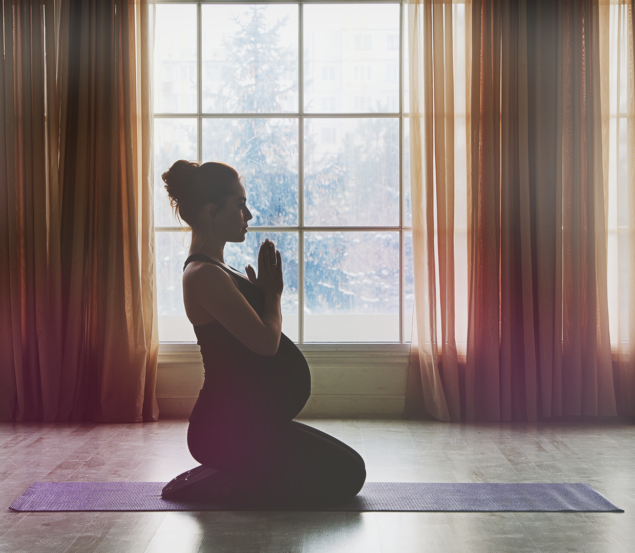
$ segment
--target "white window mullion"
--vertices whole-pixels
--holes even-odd
[[[299,23],[298,27],[299,41],[298,57],[299,63],[298,92],[298,116],[299,134],[298,153],[299,157],[298,162],[298,223],[299,227],[298,242],[298,344],[304,344],[304,229],[304,212],[303,208],[304,204],[304,120],[303,116],[304,112],[304,52],[303,29],[303,3],[300,2],[298,11]]]
[[[202,121],[201,117],[202,111],[202,12],[201,2],[197,2],[197,7],[197,160],[200,165],[202,162]]]

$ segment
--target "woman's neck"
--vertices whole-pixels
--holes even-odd
[[[224,264],[224,243],[217,242],[214,240],[205,240],[205,244],[197,245],[195,240],[193,240],[189,251],[189,255],[197,254],[196,253],[205,255],[218,262]]]

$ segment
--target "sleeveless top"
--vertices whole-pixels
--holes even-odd
[[[310,395],[311,379],[308,365],[304,356],[297,346],[282,332],[277,353],[272,356],[264,356],[251,351],[218,321],[214,321],[203,325],[193,325],[203,359],[205,374],[204,383],[190,417],[190,422],[204,420],[218,422],[228,417],[267,418],[278,420],[291,420],[302,410]],[[191,261],[202,261],[215,264],[229,274],[236,277],[240,291],[251,306],[262,319],[264,311],[264,293],[246,277],[230,265],[231,270],[203,254],[196,253],[189,256],[185,262],[183,271]]]

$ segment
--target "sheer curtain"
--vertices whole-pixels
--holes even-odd
[[[604,49],[603,64],[603,92],[608,98],[603,114],[608,148],[604,158],[608,160],[606,174],[608,193],[609,307],[611,340],[616,370],[616,389],[619,415],[635,416],[635,93],[633,13],[635,3],[631,0],[602,0]]]
[[[466,76],[465,53],[465,5],[445,1],[411,1],[408,5],[408,33],[409,93],[408,120],[410,131],[410,167],[415,295],[406,409],[407,416],[421,415],[422,406],[435,418],[445,421],[456,421],[461,419],[461,406],[459,376],[459,352],[457,348],[457,312],[466,312],[467,305],[456,305],[456,298],[466,298],[461,289],[466,287],[465,271],[456,271],[466,257],[465,236],[455,236],[457,226],[465,228],[465,211],[456,207],[465,207],[466,188],[465,141],[466,115],[465,88]],[[459,343],[465,347],[465,337],[459,320]]]
[[[54,0],[3,3],[3,50],[0,68],[0,412],[1,420],[78,420],[86,418],[102,422],[156,420],[158,415],[155,392],[158,339],[154,254],[152,179],[152,108],[150,86],[152,31],[148,0],[61,2]]]
[[[616,407],[610,347],[607,292],[606,203],[602,100],[600,10],[598,0],[475,0],[464,4],[465,67],[455,67],[460,52],[455,43],[459,9],[448,0],[412,0],[408,8],[412,200],[415,300],[408,400],[416,396],[412,388],[419,384],[425,410],[439,420],[526,420],[565,415],[615,415]],[[468,306],[454,303],[459,273],[452,267],[452,238],[456,242],[461,230],[452,221],[452,204],[458,215],[455,176],[461,164],[466,166]],[[465,365],[459,360],[455,346],[455,323],[462,308],[468,317]],[[456,122],[452,114],[465,109],[466,152],[458,156]],[[452,94],[452,76],[466,75],[466,95]],[[464,254],[454,251],[455,266]]]

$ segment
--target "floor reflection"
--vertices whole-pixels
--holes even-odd
[[[207,551],[241,553],[270,551],[275,552],[321,552],[344,551],[352,553],[359,551],[367,552],[379,551],[378,538],[373,513],[339,512],[297,512],[208,511],[204,512],[172,512],[167,515],[145,553],[169,552],[174,553],[190,553]]]

